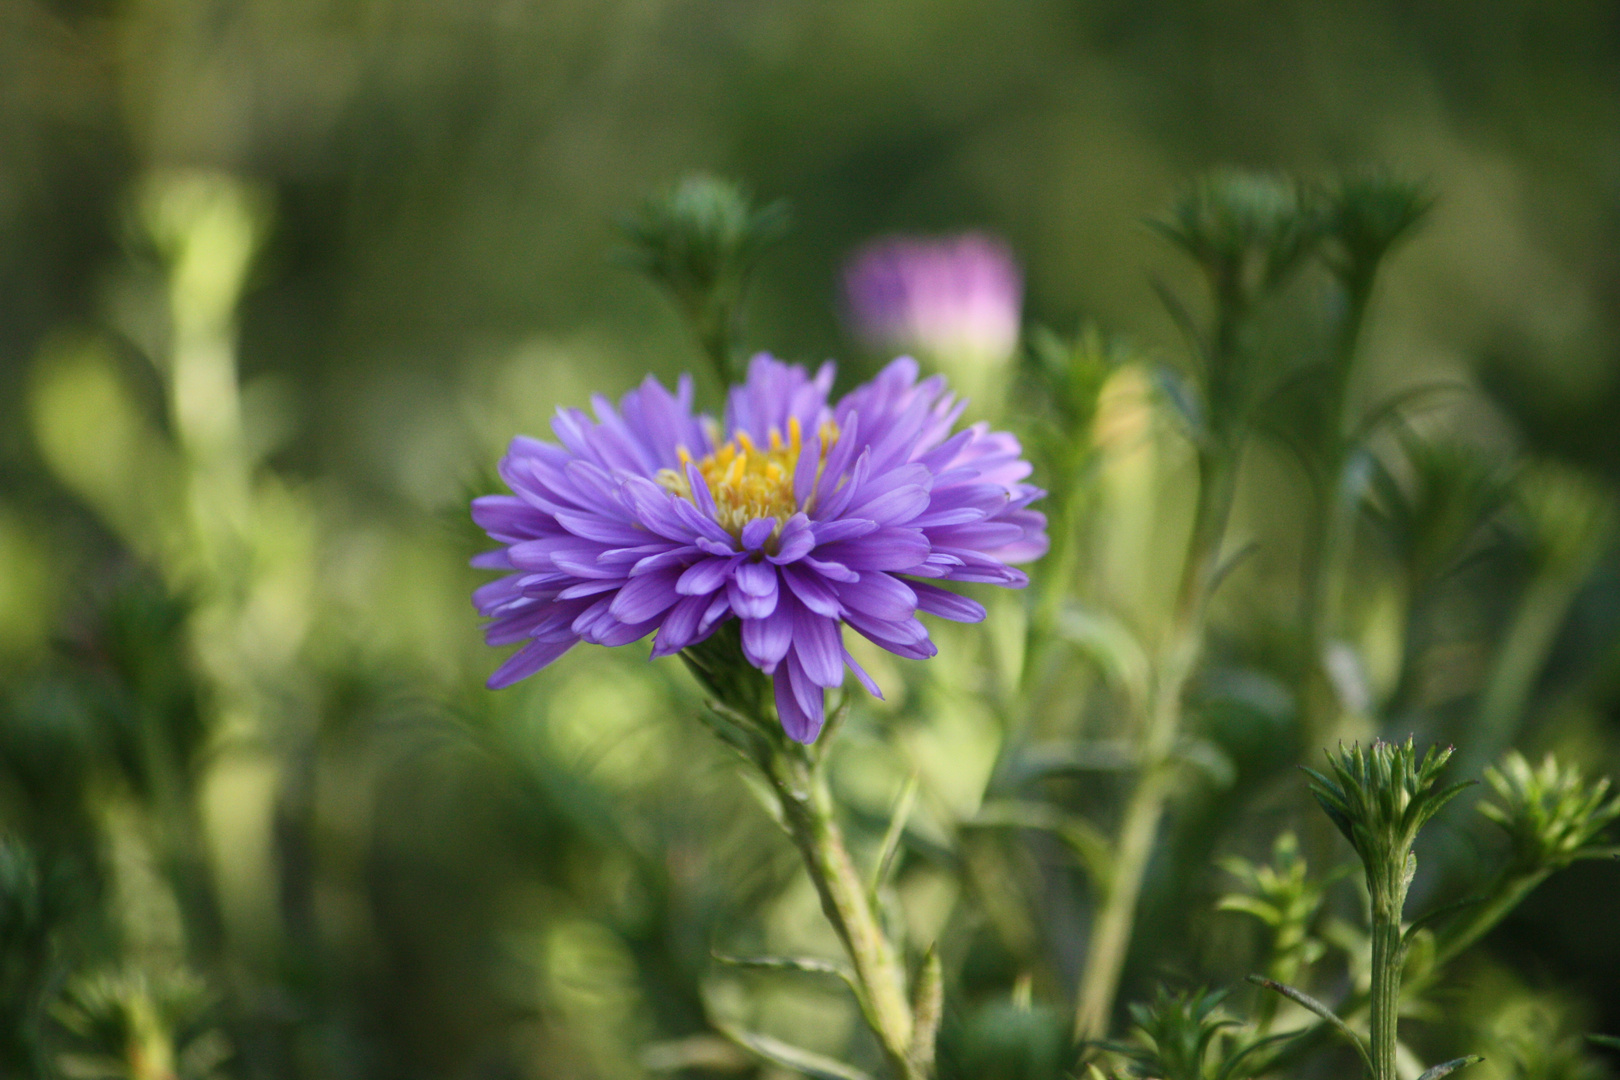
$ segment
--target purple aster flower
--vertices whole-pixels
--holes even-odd
[[[856,335],[875,346],[917,350],[933,358],[976,364],[997,364],[1011,357],[1018,342],[1023,282],[1017,265],[1005,243],[989,236],[972,233],[937,239],[894,237],[877,240],[857,251],[845,269],[846,302]]]
[[[1034,560],[1046,550],[1045,517],[1028,506],[1045,493],[1024,482],[1031,470],[1015,437],[980,424],[952,433],[962,408],[938,376],[919,381],[916,362],[903,357],[835,404],[828,401],[835,368],[827,362],[815,375],[762,354],[752,359],[746,383],[731,389],[723,425],[693,412],[691,380],[683,376],[673,394],[650,376],[615,405],[598,395],[594,421],[577,409],[560,409],[551,426],[559,445],[518,436],[499,468],[512,493],[473,500],[472,517],[502,547],[474,558],[474,566],[508,572],[473,594],[492,646],[525,642],[488,680],[492,689],[507,686],[545,667],[580,641],[621,646],[656,632],[653,656],[670,655],[704,640],[727,620],[739,619],[741,648],[748,662],[772,677],[778,713],[788,736],[808,744],[823,724],[823,690],[842,684],[846,664],[874,695],[882,693],[843,646],[844,625],[899,656],[926,658],[937,652],[917,612],[968,622],[984,618],[983,606],[936,583],[977,581],[1022,588],[1028,578],[1008,564]]]

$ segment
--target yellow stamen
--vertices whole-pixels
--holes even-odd
[[[717,522],[736,536],[749,521],[773,517],[779,524],[801,509],[809,510],[809,501],[801,508],[794,492],[794,479],[803,443],[802,427],[797,418],[789,418],[786,435],[775,427],[768,432],[765,449],[761,449],[746,432],[737,432],[731,440],[700,460],[695,460],[685,446],[676,448],[680,470],[660,470],[656,480],[669,492],[696,503],[685,472],[687,464],[694,464],[715,502]],[[816,475],[818,482],[828,453],[840,433],[836,424],[828,420],[819,426],[820,452]]]

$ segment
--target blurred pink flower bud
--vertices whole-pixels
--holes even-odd
[[[1001,240],[978,232],[943,238],[887,237],[871,242],[857,251],[846,266],[844,284],[848,312],[856,335],[874,348],[915,351],[952,369],[993,367],[1008,360],[1018,346],[1023,278],[1009,248]]]

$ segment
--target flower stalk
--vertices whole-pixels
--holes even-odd
[[[1399,1080],[1396,1068],[1398,1014],[1404,965],[1410,934],[1402,930],[1403,909],[1417,866],[1412,848],[1419,831],[1447,803],[1473,782],[1465,780],[1439,788],[1437,780],[1453,751],[1432,749],[1419,758],[1410,739],[1402,745],[1376,741],[1364,751],[1359,745],[1329,756],[1330,776],[1308,769],[1313,796],[1353,847],[1362,865],[1370,901],[1371,982],[1369,992],[1369,1065],[1373,1080]]]
[[[769,688],[764,678],[746,664],[735,639],[722,635],[680,654],[694,675],[715,695],[705,720],[718,736],[756,768],[775,796],[774,815],[798,850],[827,919],[852,963],[846,974],[862,1014],[896,1080],[926,1080],[932,1073],[933,1043],[939,1020],[937,972],[913,1008],[902,951],[886,935],[874,907],[874,892],[851,858],[838,822],[820,748],[838,728],[843,709],[833,715],[820,744],[806,746],[786,738],[769,705]]]
[[[808,751],[776,741],[763,768],[780,801],[783,823],[802,857],[825,914],[850,956],[861,1012],[882,1049],[892,1074],[905,1080],[923,1080],[927,1075],[914,1035],[916,1027],[908,998],[906,970],[898,950],[883,932],[868,897],[866,885],[849,854],[835,816],[821,760]]]

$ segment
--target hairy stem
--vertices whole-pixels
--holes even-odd
[[[1396,1057],[1398,1014],[1404,953],[1399,905],[1391,912],[1375,901],[1371,931],[1372,959],[1370,997],[1370,1047],[1375,1080],[1397,1080]]]
[[[1529,873],[1506,872],[1491,890],[1489,898],[1474,908],[1455,927],[1437,938],[1434,960],[1427,973],[1411,984],[1411,993],[1419,993],[1436,982],[1449,964],[1489,932],[1519,905],[1552,871],[1543,870]],[[1264,1072],[1285,1070],[1306,1057],[1332,1036],[1330,1027],[1322,1022],[1290,1042],[1266,1062]],[[1334,1008],[1342,1019],[1352,1020],[1371,1004],[1371,994],[1359,991],[1349,995]],[[1376,980],[1379,968],[1375,957],[1373,971]]]
[[[901,957],[882,930],[868,900],[866,886],[850,858],[834,816],[831,797],[820,764],[794,749],[776,748],[769,756],[767,774],[780,799],[785,825],[802,856],[826,916],[848,952],[858,984],[861,1010],[895,1076],[903,1080],[925,1080],[928,1072],[920,1062],[931,1059],[931,1048],[913,1047],[913,1017],[906,989],[906,973]]]

